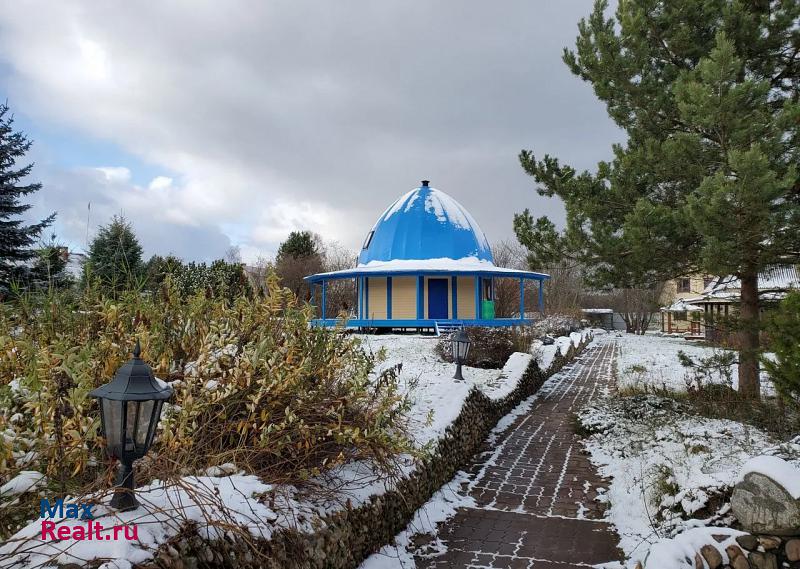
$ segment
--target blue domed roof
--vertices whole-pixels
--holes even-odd
[[[430,187],[424,181],[422,186],[407,193],[394,202],[379,218],[364,242],[364,246],[359,256],[359,265],[365,265],[373,261],[412,260],[439,259],[444,258],[457,260],[472,257],[493,263],[492,253],[485,235],[471,215],[455,200],[445,193]]]

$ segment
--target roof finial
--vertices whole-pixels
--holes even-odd
[[[133,353],[134,358],[140,358],[141,352],[141,348],[139,339],[137,337]]]
[[[428,187],[429,185],[429,180],[422,180],[422,187]]]

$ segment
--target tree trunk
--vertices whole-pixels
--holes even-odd
[[[621,313],[621,315],[626,326],[626,333],[635,333],[635,328],[629,314],[627,313]]]
[[[738,373],[739,383],[739,391],[743,396],[756,399],[760,399],[760,384],[758,358],[759,354],[759,314],[758,281],[757,271],[753,270],[741,274],[740,334],[741,342]]]

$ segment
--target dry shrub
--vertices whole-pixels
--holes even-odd
[[[351,459],[371,460],[378,470],[391,475],[394,468],[393,456],[413,451],[406,435],[406,412],[410,405],[391,370],[376,378],[372,372],[376,361],[359,346],[359,341],[339,331],[309,327],[313,309],[302,303],[273,276],[268,279],[266,294],[252,299],[242,295],[231,301],[199,294],[185,299],[168,279],[155,294],[127,290],[111,300],[96,288],[29,295],[0,306],[0,485],[24,469],[46,473],[52,490],[79,495],[110,482],[112,462],[104,456],[96,401],[87,396],[90,390],[106,382],[128,357],[134,338],[140,338],[144,356],[159,378],[173,382],[176,392],[162,419],[161,430],[139,482],[194,472],[229,461],[270,481],[300,481]]]
[[[510,328],[468,327],[464,329],[471,341],[471,345],[465,365],[476,368],[493,369],[499,369],[503,367],[511,354],[517,351],[527,352],[529,348],[519,349],[519,338],[516,332]],[[451,343],[451,335],[445,335],[439,340],[435,349],[436,353],[446,362],[453,362]]]

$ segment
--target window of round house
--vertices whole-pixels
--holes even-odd
[[[364,241],[364,243],[362,249],[366,250],[369,246],[371,242],[374,232],[375,231],[370,231],[367,235]]]

